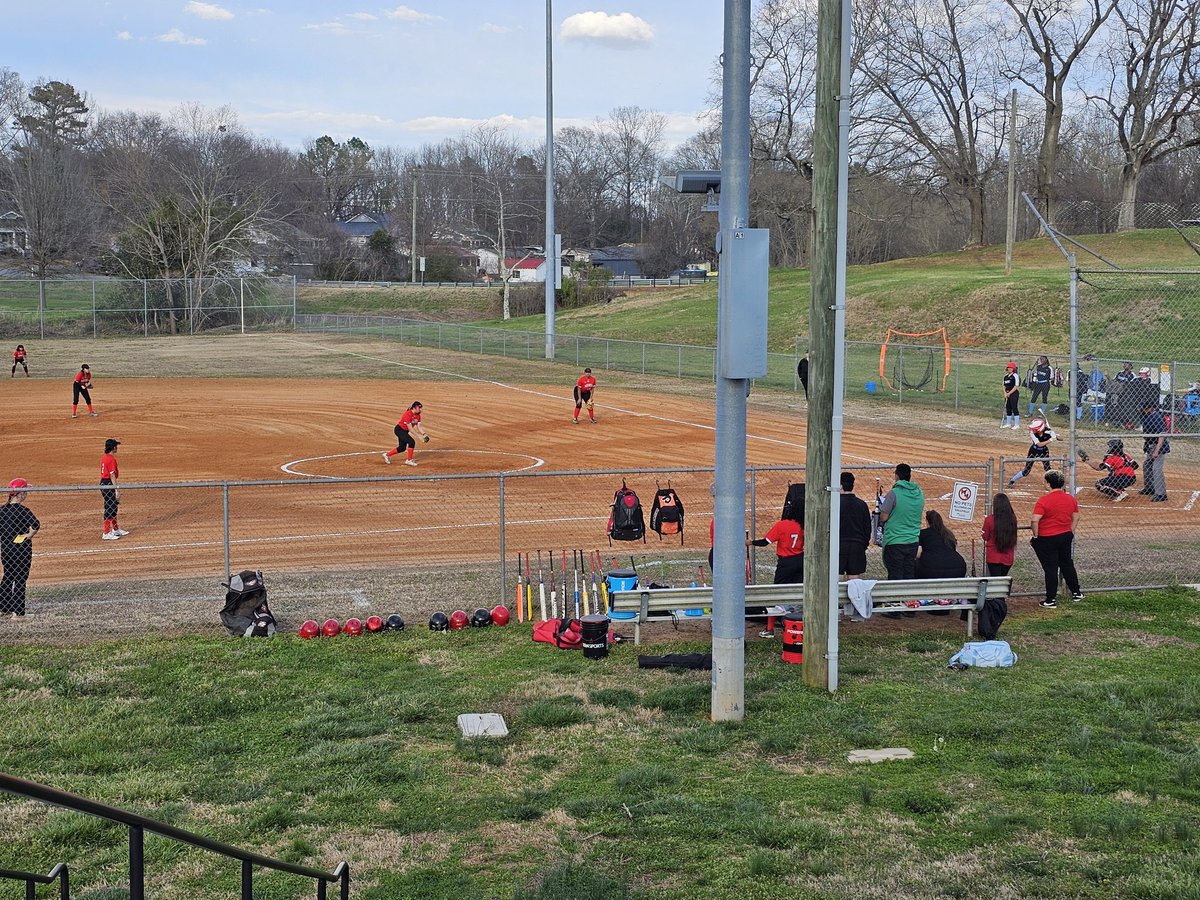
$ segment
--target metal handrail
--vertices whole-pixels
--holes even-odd
[[[326,900],[328,883],[335,882],[340,886],[340,900],[349,900],[350,874],[348,863],[342,861],[332,873],[275,859],[192,833],[162,822],[64,791],[0,772],[0,791],[58,806],[126,826],[129,831],[129,900],[145,900],[144,857],[144,835],[146,831],[241,861],[241,900],[252,900],[253,867],[258,866],[317,880],[317,900]]]
[[[64,863],[57,863],[47,875],[13,870],[0,869],[0,879],[24,881],[26,886],[26,900],[33,900],[36,892],[36,885],[50,884],[59,880],[59,894],[60,900],[69,900],[70,894],[68,866]]]

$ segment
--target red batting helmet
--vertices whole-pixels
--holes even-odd
[[[341,627],[339,623],[336,619],[330,618],[324,622],[321,629],[321,633],[326,637],[333,637],[339,635],[341,631]]]
[[[361,620],[355,617],[347,619],[342,629],[344,634],[352,636],[360,636],[363,632],[363,624]]]
[[[469,622],[469,618],[466,612],[462,610],[456,610],[449,616],[449,626],[450,630],[459,630],[467,627]]]
[[[23,478],[14,478],[8,485],[10,498],[16,494],[22,492],[30,486],[27,480]]]
[[[1007,365],[1007,369],[1013,371],[1017,371],[1018,367],[1016,363],[1010,361]]]
[[[313,620],[306,620],[300,627],[298,632],[300,637],[307,640],[316,637],[320,634],[320,626]]]
[[[369,632],[374,633],[382,631],[384,627],[384,620],[379,615],[371,615],[366,621],[366,630]]]
[[[509,623],[511,616],[509,611],[505,605],[498,605],[491,610],[491,619],[493,624],[499,626],[503,626]]]

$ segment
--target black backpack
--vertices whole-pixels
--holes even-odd
[[[682,502],[669,482],[666,488],[658,488],[653,502],[650,521],[652,529],[660,536],[678,534],[682,546],[683,542],[684,518],[684,508]]]
[[[230,636],[272,636],[276,630],[275,619],[268,606],[265,585],[261,571],[245,570],[232,577],[229,583],[224,585],[228,588],[224,607],[220,614],[220,618]]]
[[[610,541],[645,541],[645,521],[642,507],[636,493],[627,487],[623,480],[622,489],[616,490],[608,524],[608,534]]]
[[[806,484],[802,483],[789,484],[780,519],[791,519],[803,523],[805,510],[805,498]]]

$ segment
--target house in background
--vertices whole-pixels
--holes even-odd
[[[510,273],[510,282],[531,283],[544,283],[546,279],[546,268],[547,260],[543,257],[507,257],[506,266]]]
[[[335,222],[335,227],[346,236],[348,242],[357,246],[366,246],[370,236],[378,230],[390,231],[390,219],[386,214],[362,212],[348,219]]]
[[[0,214],[0,253],[13,253],[24,256],[28,250],[27,235],[23,217],[19,212],[10,209]]]
[[[641,259],[641,247],[633,244],[623,244],[618,246],[590,249],[576,249],[564,252],[564,261],[606,269],[611,277],[623,278],[627,277],[642,278]]]

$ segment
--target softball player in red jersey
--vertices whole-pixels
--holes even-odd
[[[117,519],[119,503],[119,469],[115,455],[120,442],[111,438],[106,440],[100,466],[100,484],[105,487],[101,491],[103,506],[103,530],[102,539],[107,540],[116,540],[129,533],[119,528]]]
[[[83,364],[74,379],[73,386],[72,418],[77,418],[77,406],[81,397],[85,400],[89,415],[93,417],[97,415],[93,408],[90,396],[91,377],[90,368],[87,364]]]
[[[421,412],[423,407],[420,402],[415,402],[405,411],[394,429],[398,442],[397,448],[383,453],[385,463],[391,464],[391,457],[406,450],[406,457],[405,464],[411,466],[417,465],[413,458],[416,442],[412,435],[414,429],[420,434],[424,442],[428,442],[428,437],[421,423]]]
[[[10,377],[15,377],[15,373],[18,366],[22,367],[26,377],[29,377],[29,372],[27,364],[27,352],[22,343],[18,344],[13,354],[13,363]]]
[[[573,418],[573,423],[578,423],[581,408],[586,405],[590,421],[595,424],[594,403],[593,397],[597,382],[590,368],[585,368],[583,374],[577,381],[574,387],[575,408]]]

